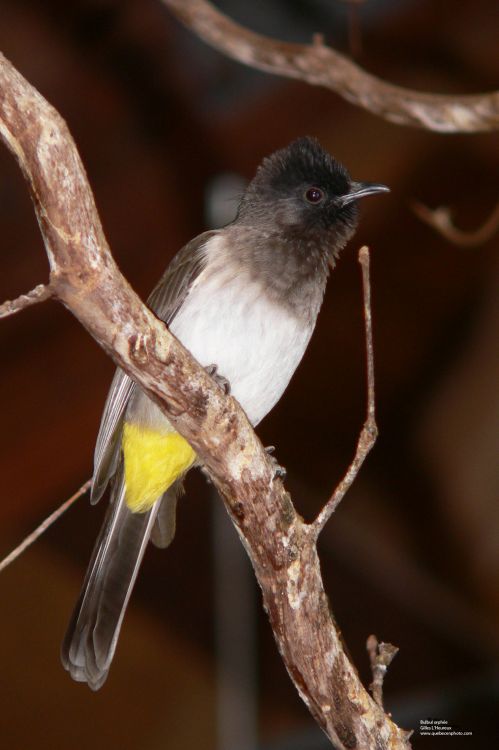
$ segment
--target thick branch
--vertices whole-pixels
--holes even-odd
[[[413,126],[446,133],[455,132],[475,132],[499,129],[499,91],[465,96],[452,96],[423,93],[390,84],[370,74],[341,54],[323,44],[320,37],[316,37],[314,45],[287,43],[254,33],[237,24],[221,13],[207,0],[163,0],[177,18],[207,43],[234,59],[251,67],[288,77],[295,78],[331,89],[353,104],[364,108],[394,123]]]
[[[0,133],[8,148],[16,155],[31,191],[51,267],[51,285],[55,293],[106,351],[156,401],[181,434],[189,440],[208,469],[225,502],[253,564],[281,654],[294,683],[315,718],[337,748],[382,749],[406,748],[405,734],[389,719],[367,693],[345,654],[332,619],[322,582],[313,532],[298,515],[280,480],[274,481],[272,465],[240,407],[221,390],[157,318],[142,303],[120,273],[108,249],[85,172],[66,125],[52,107],[0,55]]]

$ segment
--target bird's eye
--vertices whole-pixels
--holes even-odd
[[[306,201],[312,204],[318,204],[323,201],[325,196],[323,190],[314,186],[307,189],[304,195]]]

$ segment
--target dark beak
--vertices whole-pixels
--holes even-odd
[[[349,193],[341,198],[341,205],[344,206],[359,199],[373,194],[390,192],[390,189],[386,186],[382,184],[366,182],[352,182],[351,184]]]

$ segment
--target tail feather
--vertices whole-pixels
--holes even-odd
[[[122,478],[116,481],[112,500],[101,531],[97,540],[82,588],[62,645],[61,656],[63,665],[75,680],[85,682],[94,690],[99,689],[106,680],[116,646],[123,618],[156,517],[160,503],[156,503],[147,513],[131,513],[124,500],[124,483]]]
[[[176,529],[176,510],[178,498],[184,493],[182,479],[175,482],[163,495],[160,503],[158,503],[158,510],[151,536],[151,541],[156,547],[164,549],[170,545],[175,535]]]

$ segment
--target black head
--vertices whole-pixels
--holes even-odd
[[[304,136],[264,159],[241,201],[237,222],[241,224],[255,225],[267,232],[274,232],[307,242],[318,242],[333,258],[355,231],[358,218],[357,200],[365,195],[389,190],[384,185],[353,182],[345,168],[321,147],[316,139]]]

